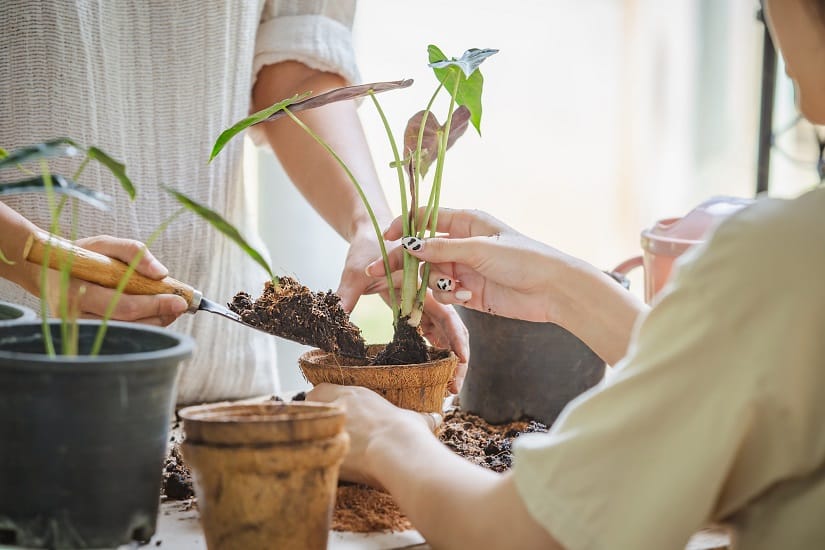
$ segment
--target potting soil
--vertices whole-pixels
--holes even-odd
[[[512,441],[523,433],[546,432],[549,427],[537,421],[527,419],[500,425],[490,425],[477,416],[454,408],[445,414],[444,422],[436,434],[443,443],[457,454],[481,466],[497,472],[507,471],[512,465]],[[400,531],[414,528],[402,513],[390,495],[367,486],[340,482],[338,489],[332,523],[332,530],[353,532]],[[163,496],[168,500],[190,499],[193,494],[191,474],[182,461],[176,442],[172,447],[164,469]]]

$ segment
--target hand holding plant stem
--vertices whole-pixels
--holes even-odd
[[[498,50],[470,49],[459,59],[448,59],[436,46],[430,45],[428,51],[430,64],[439,83],[425,110],[413,116],[408,123],[404,141],[404,155],[402,159],[383,109],[375,96],[376,93],[411,86],[412,80],[376,83],[342,88],[312,97],[307,93],[287,98],[240,121],[221,134],[215,144],[211,157],[215,157],[229,140],[249,126],[287,116],[332,155],[355,186],[371,218],[379,243],[384,264],[397,335],[401,319],[414,328],[420,323],[426,291],[427,266],[425,266],[423,281],[419,282],[418,260],[406,254],[404,258],[404,279],[399,300],[396,294],[389,267],[389,262],[381,231],[370,204],[359,182],[337,153],[323,139],[296,116],[296,112],[328,104],[332,102],[369,96],[381,118],[391,146],[399,187],[405,235],[423,237],[428,230],[434,236],[443,175],[446,151],[466,129],[469,120],[480,133],[482,76],[478,68],[482,61]],[[421,194],[421,181],[433,161],[436,165],[433,182],[426,203],[426,213],[419,227],[411,213],[417,211]],[[439,125],[431,111],[434,101],[443,88],[449,93],[450,99],[445,125]]]

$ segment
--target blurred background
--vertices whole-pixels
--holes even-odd
[[[450,150],[445,167],[441,206],[484,209],[521,231],[607,270],[639,252],[639,232],[660,218],[680,216],[715,194],[752,197],[755,192],[763,26],[756,18],[756,0],[522,0],[518,2],[483,0],[434,1],[359,0],[353,36],[363,82],[414,78],[413,88],[378,96],[396,135],[401,136],[408,117],[425,106],[437,83],[427,64],[427,44],[437,44],[446,55],[458,57],[469,47],[500,49],[481,66],[484,77],[482,136],[471,130]],[[319,218],[287,180],[272,152],[246,145],[246,176],[258,180],[261,229],[278,273],[293,274],[314,290],[337,289],[347,244]],[[774,116],[775,145],[771,160],[770,195],[791,197],[819,183],[816,167],[820,152],[815,128],[798,120],[791,87],[780,61]],[[384,130],[371,102],[363,102],[359,112],[389,201],[398,213],[397,179],[388,165],[391,155]],[[391,336],[391,314],[379,297],[364,297],[352,315],[369,342],[386,342]],[[304,346],[278,340],[283,389],[307,388],[295,364]],[[642,293],[641,273],[632,277],[632,292]],[[444,121],[445,102],[434,109],[440,121]]]

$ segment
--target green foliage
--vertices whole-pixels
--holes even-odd
[[[228,237],[234,242],[251,258],[262,267],[266,270],[272,281],[277,283],[277,278],[274,274],[268,262],[264,259],[263,255],[250,245],[236,228],[219,214],[213,210],[205,206],[200,204],[189,197],[172,188],[164,185],[163,188],[180,202],[183,206],[192,211],[208,222],[215,228]]]
[[[47,196],[50,218],[49,233],[59,237],[60,218],[67,199],[71,199],[74,208],[80,200],[99,210],[108,210],[111,197],[75,182],[82,174],[89,161],[94,160],[108,169],[118,180],[131,199],[135,198],[135,189],[125,170],[125,166],[97,147],[85,148],[85,157],[71,179],[61,175],[51,173],[47,161],[54,158],[76,157],[84,150],[69,138],[60,138],[20,148],[10,152],[0,148],[0,170],[14,167],[32,177],[21,180],[0,184],[0,196],[24,193],[43,193]],[[76,355],[78,351],[78,331],[76,313],[71,311],[68,306],[69,299],[68,294],[73,257],[66,254],[59,267],[59,283],[58,310],[61,322],[61,352],[65,355]],[[41,304],[41,314],[46,352],[51,356],[56,355],[49,325],[46,293],[52,244],[47,244],[40,272]],[[105,336],[108,319],[122,293],[116,293],[109,305],[95,339],[101,343]],[[40,172],[39,176],[22,165],[39,160]],[[76,209],[72,208],[71,235],[75,236],[77,219]],[[132,261],[130,275],[140,258]],[[9,263],[8,259],[0,253],[0,260]],[[56,195],[64,196],[59,203],[55,200]],[[125,286],[127,280],[122,280],[120,286]]]
[[[379,92],[409,87],[412,80],[374,83],[337,89],[312,97],[306,97],[309,93],[283,100],[240,121],[221,134],[215,144],[210,161],[230,139],[248,127],[287,116],[330,153],[355,186],[373,223],[381,250],[387,276],[391,302],[396,318],[409,317],[409,323],[416,326],[420,320],[426,288],[426,266],[424,280],[418,281],[418,259],[404,254],[404,277],[400,305],[396,310],[394,286],[389,269],[389,262],[381,230],[361,185],[340,157],[322,137],[295,116],[296,112],[326,105],[333,102],[369,96],[379,113],[392,149],[394,160],[390,164],[397,172],[405,234],[423,236],[428,228],[434,235],[446,152],[465,131],[470,122],[480,134],[483,78],[478,68],[485,59],[499,51],[492,49],[469,49],[458,59],[448,59],[438,47],[431,44],[428,48],[429,62],[439,83],[426,108],[409,119],[403,138],[404,155],[402,159],[386,116],[375,96]],[[427,199],[423,225],[418,229],[415,215],[422,194],[420,188],[421,180],[434,162],[436,167],[431,189]],[[431,111],[435,98],[443,88],[451,95],[445,123],[441,125]],[[227,226],[237,235],[237,231]]]
[[[482,111],[481,98],[483,86],[483,77],[478,67],[486,58],[498,52],[496,49],[471,49],[466,51],[460,59],[448,59],[436,45],[429,45],[428,49],[430,64],[437,78],[454,98],[458,104],[466,106],[471,114],[471,122],[480,135],[480,128]]]

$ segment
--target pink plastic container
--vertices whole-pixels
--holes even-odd
[[[636,267],[643,266],[644,271],[645,300],[649,305],[671,276],[674,260],[691,247],[704,241],[712,229],[723,219],[748,205],[754,203],[753,199],[720,196],[711,198],[701,204],[681,218],[668,218],[657,221],[652,227],[641,232],[641,246],[644,254],[629,259],[618,265],[613,271],[624,276]]]

